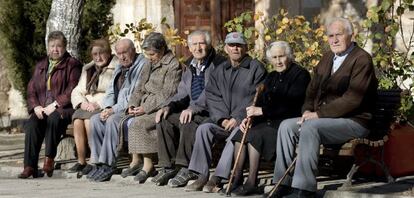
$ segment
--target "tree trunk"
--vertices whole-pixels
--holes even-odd
[[[82,8],[83,0],[53,0],[52,4],[51,9],[47,23],[46,32],[46,37],[45,39],[47,44],[47,36],[50,32],[58,30],[63,32],[67,39],[68,43],[67,47],[67,51],[74,57],[79,58],[79,51],[78,46],[80,35],[80,16],[82,12]]]
[[[76,159],[76,147],[75,142],[73,137],[66,137],[62,139],[58,145],[57,150],[57,155],[56,153],[55,160],[58,161],[67,160]]]

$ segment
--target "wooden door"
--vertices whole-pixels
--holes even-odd
[[[175,25],[179,32],[180,36],[186,38],[188,33],[198,29],[210,31],[212,38],[213,46],[222,41],[227,32],[224,30],[223,26],[225,22],[246,11],[254,11],[254,0],[174,0],[175,21]],[[190,54],[187,48],[183,47],[177,49],[177,55],[188,57]]]

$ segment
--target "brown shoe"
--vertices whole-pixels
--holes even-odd
[[[221,180],[220,178],[216,176],[212,176],[208,182],[207,182],[203,188],[203,192],[210,193],[215,193],[219,192],[222,188]]]
[[[208,177],[204,175],[199,175],[198,179],[194,182],[192,184],[188,185],[185,187],[185,191],[189,192],[192,191],[200,191],[202,190],[204,186],[207,182]]]
[[[33,176],[33,178],[37,178],[38,176],[38,172],[36,168],[36,170],[33,168],[29,166],[26,166],[23,171],[23,172],[18,175],[18,178],[25,179],[29,178],[29,177]]]
[[[52,177],[54,169],[54,159],[49,157],[45,157],[43,168],[43,170],[47,175],[48,177]]]

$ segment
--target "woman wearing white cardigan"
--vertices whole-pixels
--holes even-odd
[[[105,91],[110,84],[115,67],[118,62],[116,57],[111,54],[111,49],[108,41],[104,39],[99,39],[93,41],[90,47],[90,52],[93,59],[90,63],[86,64],[83,68],[80,80],[76,88],[72,91],[71,100],[73,106],[76,110],[72,117],[75,142],[77,150],[78,162],[74,166],[69,169],[69,172],[77,172],[81,171],[82,174],[86,174],[91,170],[91,166],[87,166],[86,159],[86,148],[89,131],[89,120],[92,115],[100,112],[103,107],[102,105],[102,101],[105,95]]]

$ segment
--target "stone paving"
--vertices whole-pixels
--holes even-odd
[[[29,179],[23,180],[16,177],[22,170],[23,154],[22,156],[23,149],[22,145],[24,138],[23,134],[9,135],[0,133],[0,197],[57,197],[144,197],[162,197],[201,197],[224,197],[218,193],[186,192],[181,188],[177,188],[173,189],[166,186],[159,187],[149,181],[144,184],[138,184],[131,178],[122,178],[118,175],[114,175],[110,182],[99,183],[91,182],[83,178],[77,179],[75,174],[69,174],[62,170],[56,170],[52,178],[47,178]],[[341,189],[339,188],[345,179],[334,179],[327,177],[318,177],[318,188],[317,197],[325,197],[329,198],[344,197],[360,197],[379,198],[388,197],[393,198],[414,197],[414,175],[402,178],[398,178],[394,183],[388,184],[383,182],[359,181],[349,189]],[[272,174],[260,172],[261,184],[268,184]],[[71,164],[62,165],[62,169],[67,169]],[[271,186],[267,185],[264,191],[269,191]],[[261,195],[257,195],[249,197],[261,197]]]

